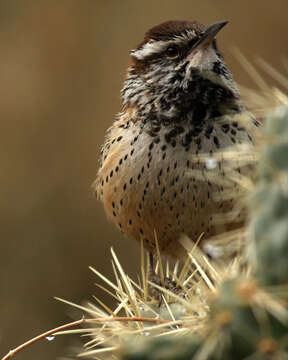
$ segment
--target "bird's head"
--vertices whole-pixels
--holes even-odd
[[[195,101],[200,102],[205,106],[213,105],[217,106],[222,103],[236,101],[239,97],[237,86],[234,82],[230,71],[227,67],[217,47],[215,38],[219,31],[226,25],[228,21],[222,21],[215,23],[208,27],[195,21],[168,21],[152,28],[146,33],[144,39],[137,48],[131,51],[131,63],[122,93],[124,106],[147,106],[147,103],[165,112],[166,116],[174,116],[176,112],[186,111]]]

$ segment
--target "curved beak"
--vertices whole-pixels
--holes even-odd
[[[205,31],[200,37],[199,39],[191,48],[190,54],[188,56],[190,57],[191,54],[194,53],[194,50],[205,47],[209,46],[213,41],[218,32],[229,22],[225,20],[223,21],[221,21],[214,23],[208,27]]]

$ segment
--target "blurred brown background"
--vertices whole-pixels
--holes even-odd
[[[139,265],[138,246],[124,238],[106,221],[102,206],[94,200],[89,187],[95,176],[99,151],[105,132],[119,108],[119,93],[128,60],[128,51],[140,41],[144,32],[154,24],[171,19],[196,19],[207,24],[226,18],[231,22],[221,33],[218,41],[237,80],[246,85],[253,84],[230,50],[236,44],[249,59],[260,56],[281,70],[281,58],[287,57],[288,11],[288,0],[266,0],[240,1],[216,0],[114,1],[88,0],[0,0],[0,165],[1,205],[0,228],[1,234],[0,257],[0,356],[13,347],[46,330],[71,320],[69,307],[54,300],[55,295],[79,303],[97,292],[94,283],[96,279],[87,267],[92,265],[112,279],[109,248],[113,245],[127,271],[135,275]],[[67,346],[74,343],[70,336],[64,336],[51,342],[43,341],[32,346],[14,358],[20,359],[55,359],[68,354]]]

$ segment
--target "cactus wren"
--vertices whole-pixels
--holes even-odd
[[[102,200],[108,218],[128,237],[143,241],[149,252],[154,254],[156,235],[161,253],[180,258],[185,254],[183,247],[177,240],[183,232],[194,241],[202,234],[207,238],[220,233],[225,229],[235,229],[243,223],[243,219],[238,217],[224,227],[215,225],[215,214],[225,215],[233,210],[233,199],[220,201],[215,199],[215,194],[220,196],[224,189],[220,181],[213,183],[206,176],[209,171],[201,160],[195,162],[195,158],[207,153],[210,158],[230,147],[243,143],[253,146],[253,134],[238,122],[239,114],[246,110],[241,102],[238,89],[217,47],[215,37],[218,32],[226,25],[228,21],[220,21],[207,27],[195,21],[168,21],[152,28],[145,34],[145,38],[136,49],[131,51],[131,61],[122,91],[122,110],[113,124],[108,130],[102,151],[100,168],[94,186],[98,197]],[[217,166],[219,177],[226,178],[220,162]],[[249,121],[254,129],[258,124],[250,114]]]

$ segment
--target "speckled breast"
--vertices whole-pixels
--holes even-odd
[[[139,240],[143,239],[145,247],[152,252],[155,247],[155,237],[157,237],[160,249],[164,253],[177,257],[183,255],[183,249],[177,239],[183,232],[195,242],[203,232],[205,238],[224,231],[231,221],[227,220],[234,207],[239,187],[236,183],[229,179],[228,168],[222,160],[214,157],[215,154],[242,143],[251,144],[252,138],[237,122],[229,123],[218,122],[207,121],[197,136],[191,136],[188,145],[186,135],[190,130],[186,129],[168,139],[166,135],[174,129],[170,128],[160,129],[156,135],[150,132],[148,127],[140,127],[138,123],[131,123],[125,128],[115,124],[110,130],[109,142],[107,142],[102,165],[99,171],[96,188],[99,196],[102,200],[109,219],[127,236]],[[240,214],[233,221],[235,226],[243,220]],[[220,213],[223,222],[217,225]],[[233,164],[237,171],[241,171],[241,167]]]

